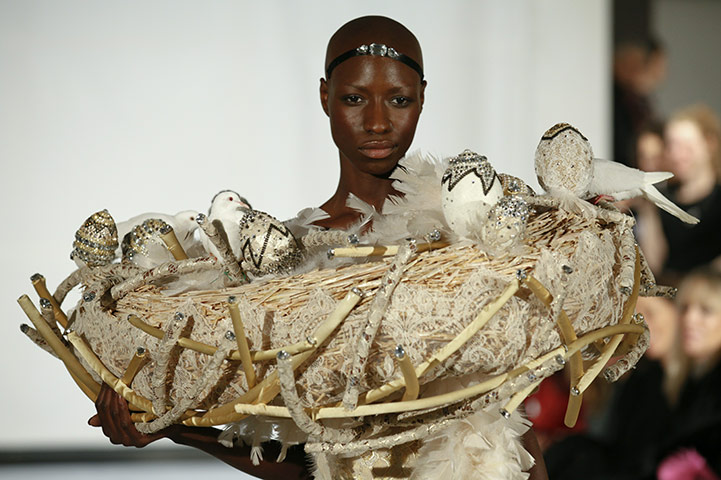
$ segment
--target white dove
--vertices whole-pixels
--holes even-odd
[[[689,224],[696,224],[700,221],[680,208],[660,193],[653,185],[672,177],[672,172],[646,172],[612,161],[598,158],[594,158],[593,167],[593,176],[589,185],[587,198],[605,195],[612,197],[615,201],[619,201],[642,196],[670,214]]]
[[[151,219],[159,219],[172,226],[176,236],[181,245],[187,254],[192,257],[200,255],[199,248],[199,240],[195,238],[194,233],[199,227],[196,221],[197,211],[193,210],[184,210],[172,215],[154,212],[144,213],[133,217],[117,224],[118,237],[121,242],[125,237],[136,225],[140,225],[145,221]],[[116,251],[116,256],[121,256],[120,247]]]
[[[594,158],[590,142],[579,130],[567,123],[558,123],[546,131],[539,142],[535,155],[535,167],[539,183],[546,191],[566,201],[577,198],[588,199],[602,195],[613,197],[617,201],[643,196],[664,210],[685,222],[695,224],[698,220],[678,207],[660,193],[653,185],[674,176],[668,172],[644,172],[613,161]],[[575,204],[582,207],[580,203]]]
[[[222,190],[215,195],[212,200],[208,215],[208,221],[213,222],[218,221],[222,226],[229,243],[232,251],[236,259],[240,260],[242,255],[240,241],[240,221],[247,212],[252,209],[248,201],[236,192],[231,190]],[[205,234],[201,234],[200,238],[206,250],[214,255],[218,258],[221,258],[220,254],[216,248]]]

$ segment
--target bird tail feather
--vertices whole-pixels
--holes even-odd
[[[656,172],[644,172],[644,180],[651,184],[655,184],[664,181],[673,177],[674,175],[673,173],[665,171],[660,171]]]
[[[648,185],[643,189],[648,199],[652,201],[655,205],[686,223],[691,224],[695,224],[699,223],[699,219],[687,213],[664,196],[654,187],[652,185]]]

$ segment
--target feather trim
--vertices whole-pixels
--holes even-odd
[[[446,478],[461,479],[470,478],[486,480],[526,480],[530,474],[524,472],[534,464],[533,458],[522,446],[521,437],[530,427],[530,422],[515,411],[509,419],[502,417],[495,407],[485,410],[481,410],[461,420],[454,422],[447,428],[428,437],[418,453],[418,459],[411,479]]]

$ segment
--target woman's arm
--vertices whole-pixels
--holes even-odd
[[[530,475],[528,480],[548,480],[548,476],[543,455],[535,433],[531,427],[523,436],[522,439],[524,447],[534,458],[535,462],[533,467],[528,472]]]
[[[196,448],[213,456],[237,469],[260,478],[269,480],[276,479],[286,480],[311,478],[306,457],[301,448],[290,448],[284,461],[279,463],[264,461],[257,466],[253,465],[250,458],[250,447],[246,446],[226,448],[217,441],[219,432],[216,428],[188,427],[181,425],[174,425],[157,433],[148,435],[140,433],[135,427],[131,419],[127,402],[104,383],[96,402],[97,414],[89,419],[88,423],[92,426],[101,427],[103,432],[113,444],[140,448],[162,438],[167,438],[178,444]],[[268,458],[276,458],[280,451],[280,445],[276,442],[264,443],[264,452]]]

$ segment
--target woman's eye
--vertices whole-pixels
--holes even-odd
[[[391,101],[394,105],[399,106],[406,106],[411,102],[410,98],[402,96],[398,96],[400,97],[394,97]]]
[[[343,97],[343,101],[349,104],[358,104],[362,102],[362,97],[358,95],[354,95],[350,94],[352,95],[347,95]]]

